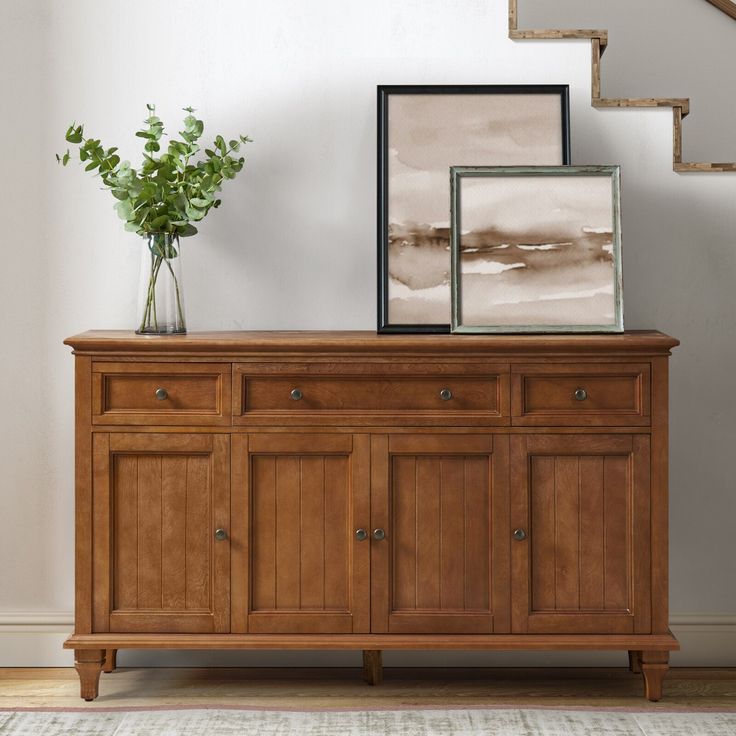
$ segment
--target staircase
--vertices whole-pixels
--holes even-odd
[[[690,112],[690,99],[673,97],[652,98],[610,98],[601,96],[601,58],[608,44],[608,31],[600,29],[518,29],[518,0],[509,0],[509,38],[514,39],[587,39],[591,41],[592,65],[591,90],[592,106],[598,108],[651,107],[671,107],[673,112],[673,169],[677,172],[736,172],[736,162],[684,162],[682,150],[683,120]],[[706,0],[731,18],[736,20],[736,0]]]

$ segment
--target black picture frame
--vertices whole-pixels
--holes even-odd
[[[448,323],[420,324],[391,323],[389,311],[389,117],[390,97],[398,95],[533,95],[548,94],[558,97],[560,101],[561,129],[561,161],[549,164],[567,165],[571,163],[570,140],[569,85],[487,85],[378,85],[377,90],[377,240],[378,250],[377,267],[377,332],[382,333],[417,334],[426,333],[450,333],[450,299],[448,295]],[[465,165],[470,164],[485,165],[494,164],[488,161],[457,161],[452,164]],[[449,218],[450,200],[448,196],[447,208]],[[447,175],[449,183],[449,166]]]

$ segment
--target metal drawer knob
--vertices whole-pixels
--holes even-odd
[[[155,396],[157,400],[166,400],[168,397],[168,393],[166,389],[160,387],[155,390]]]
[[[361,528],[360,528],[355,531],[355,536],[357,541],[361,542],[366,540],[368,537],[368,533],[365,529]]]
[[[575,390],[574,394],[574,398],[579,401],[583,401],[587,399],[587,394],[586,390],[582,388],[579,388]]]
[[[378,528],[373,531],[373,539],[377,541],[381,541],[381,540],[385,539],[385,531],[382,529]]]
[[[442,388],[439,393],[440,397],[443,401],[448,401],[452,399],[453,395],[451,390],[447,388]]]
[[[218,528],[215,532],[215,539],[219,541],[223,541],[223,540],[227,539],[227,533],[224,529],[220,528]]]
[[[527,537],[526,533],[523,529],[519,528],[520,529],[516,529],[513,533],[513,537],[518,541],[522,541]]]
[[[294,388],[290,393],[290,398],[295,401],[299,401],[303,398],[303,394],[301,390],[297,388]]]

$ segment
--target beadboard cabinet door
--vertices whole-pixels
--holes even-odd
[[[372,632],[377,633],[472,634],[509,632],[508,435],[398,435],[374,436],[372,450],[372,551],[371,564]]]
[[[369,439],[368,435],[269,433],[233,436],[233,547],[232,570],[233,600],[233,631],[253,633],[365,633],[369,631],[370,601],[369,597],[370,553],[367,535],[370,508]],[[366,536],[355,532],[363,528]]]
[[[512,620],[514,633],[577,633],[604,634],[650,633],[651,628],[650,573],[650,478],[649,437],[645,435],[548,435],[512,436],[511,441],[511,488],[514,537],[512,544]]]
[[[94,581],[93,626],[95,632],[132,632],[225,633],[230,630],[229,575],[230,562],[229,525],[230,508],[229,435],[219,434],[95,433],[93,444],[93,577]]]

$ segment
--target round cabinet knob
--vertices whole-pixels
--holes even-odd
[[[517,529],[513,532],[513,536],[515,540],[519,541],[523,541],[526,537],[527,536],[526,532],[522,529]]]
[[[167,399],[168,397],[168,393],[166,389],[160,387],[155,390],[155,396],[157,400],[161,400],[162,401]]]
[[[361,528],[360,528],[355,531],[355,536],[357,541],[361,542],[366,540],[368,537],[368,533],[365,529]]]
[[[574,398],[579,401],[583,401],[587,399],[587,394],[586,390],[582,388],[579,388],[575,390],[574,394]]]
[[[215,539],[219,541],[223,541],[223,540],[227,539],[227,533],[224,529],[220,528],[218,528],[215,532]]]
[[[443,401],[448,401],[452,399],[453,395],[451,390],[447,388],[442,388],[439,393],[440,397]]]
[[[382,529],[378,528],[373,531],[373,539],[377,541],[381,541],[381,540],[385,539],[385,531]]]
[[[290,393],[290,398],[295,401],[299,401],[303,398],[303,394],[301,390],[297,388],[294,388]]]

